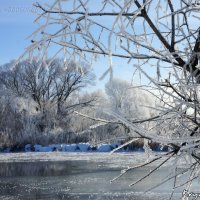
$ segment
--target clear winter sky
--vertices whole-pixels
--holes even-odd
[[[36,29],[38,25],[33,23],[34,19],[35,19],[36,15],[34,15],[34,9],[33,4],[37,0],[0,0],[0,59],[0,65],[8,62],[13,59],[17,59],[25,50],[25,49],[30,43],[30,39],[26,38]],[[133,71],[131,67],[126,65],[123,61],[118,61],[120,62],[114,63],[114,73],[115,77],[123,78],[131,82],[132,75]],[[94,67],[94,71],[98,79],[103,73],[107,67],[107,63],[101,60],[96,63]],[[108,76],[105,80],[101,81],[97,81],[97,88],[103,88],[103,86],[108,80]],[[41,0],[38,2],[42,2]]]
[[[15,59],[24,51],[26,46],[27,46],[29,41],[25,38],[35,29],[36,25],[33,24],[34,16],[31,11],[32,7],[33,0],[0,0],[0,55],[0,64],[5,64],[3,63],[8,62],[12,59]]]

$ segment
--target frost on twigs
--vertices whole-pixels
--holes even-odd
[[[185,156],[186,152],[189,157],[186,172],[190,173],[193,168],[197,177],[196,170],[200,160],[199,150],[200,132],[200,116],[199,95],[200,73],[199,63],[200,43],[199,15],[200,3],[195,0],[179,0],[175,1],[167,0],[134,0],[119,1],[113,0],[96,1],[90,0],[56,0],[50,5],[35,4],[39,11],[39,14],[36,22],[40,23],[40,27],[31,35],[32,44],[27,48],[26,55],[30,57],[36,56],[45,62],[47,57],[55,58],[60,56],[66,62],[73,59],[75,63],[85,62],[92,66],[96,61],[102,57],[106,57],[108,69],[102,76],[103,77],[108,74],[112,75],[114,63],[121,59],[123,63],[133,66],[134,75],[133,80],[140,80],[143,89],[155,97],[157,104],[153,106],[156,114],[146,117],[141,117],[128,118],[125,116],[116,114],[117,121],[120,121],[127,129],[129,133],[153,142],[157,142],[162,144],[168,146],[171,152],[169,156],[173,158]],[[180,176],[176,173],[172,178],[174,181],[174,190],[177,186],[176,179]],[[168,156],[155,170],[171,160]],[[144,147],[146,152],[150,153],[147,142]]]

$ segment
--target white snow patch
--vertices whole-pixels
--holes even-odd
[[[100,152],[110,152],[112,150],[111,145],[107,144],[101,144],[100,146],[99,144],[97,151]]]
[[[77,145],[80,150],[80,151],[85,152],[87,152],[89,150],[90,144],[88,143],[80,143]]]
[[[75,144],[66,145],[68,144],[62,144],[61,147],[62,147],[62,151],[67,152],[72,152],[76,151],[77,147],[77,145]]]

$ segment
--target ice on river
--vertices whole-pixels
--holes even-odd
[[[173,186],[173,181],[171,181],[151,192],[144,194],[144,190],[145,190],[160,182],[165,177],[169,174],[170,167],[173,163],[166,165],[157,171],[154,175],[149,177],[139,184],[133,187],[129,187],[129,185],[143,176],[153,169],[154,165],[158,165],[160,161],[145,167],[136,169],[126,174],[118,180],[111,183],[111,180],[120,174],[121,170],[129,166],[135,166],[150,159],[146,154],[137,152],[127,153],[114,153],[110,155],[110,153],[90,152],[85,153],[81,152],[30,152],[26,153],[4,153],[0,154],[0,199],[5,199],[9,200],[16,199],[24,200],[29,199],[48,200],[65,199],[76,200],[74,199],[85,200],[96,200],[100,199],[105,200],[159,200],[167,199]],[[175,199],[179,199],[181,195],[182,188],[175,192]],[[199,187],[198,182],[193,189],[198,189]],[[160,152],[157,156],[156,152],[153,157],[161,156]]]

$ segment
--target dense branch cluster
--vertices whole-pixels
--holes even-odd
[[[171,148],[171,152],[167,154],[165,159],[155,170],[159,168],[171,159],[173,163],[176,163],[183,158],[189,158],[189,164],[186,170],[182,173],[178,173],[176,164],[175,164],[174,183],[174,190],[177,186],[176,182],[179,175],[186,173],[190,174],[189,181],[183,183],[189,188],[193,179],[198,178],[198,170],[200,159],[199,145],[200,145],[200,98],[199,94],[200,72],[199,64],[200,42],[199,16],[200,5],[199,1],[193,0],[125,0],[121,1],[111,0],[101,0],[97,1],[89,0],[76,0],[70,1],[55,0],[52,5],[43,5],[36,3],[35,5],[40,11],[36,22],[42,22],[39,28],[31,35],[32,43],[28,48],[24,56],[28,53],[30,59],[34,56],[41,58],[45,61],[47,55],[54,53],[52,59],[58,56],[63,57],[66,64],[72,57],[76,63],[83,61],[92,64],[103,56],[107,58],[109,66],[107,71],[102,75],[104,76],[110,73],[112,79],[113,63],[118,59],[122,59],[133,67],[134,75],[139,75],[145,78],[141,85],[144,89],[153,94],[159,103],[154,109],[160,114],[149,118],[131,120],[126,118],[121,115],[115,113],[111,114],[116,117],[121,123],[125,124],[132,137],[140,137],[150,141],[155,141],[167,145]],[[143,122],[148,122],[150,129],[143,125]]]

